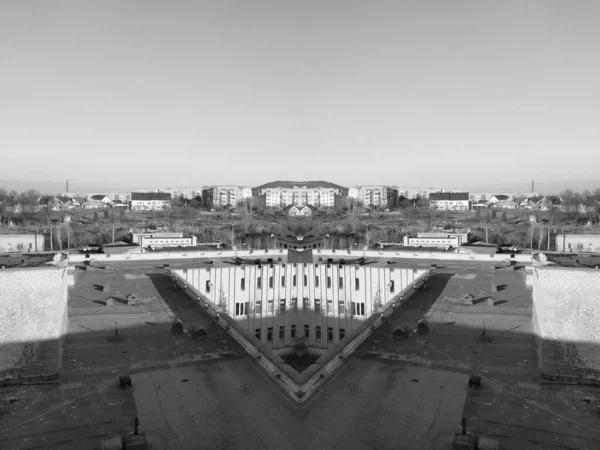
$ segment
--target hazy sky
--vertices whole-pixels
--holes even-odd
[[[600,179],[600,1],[433,1],[219,0],[211,1],[3,1],[0,5],[0,179],[55,180],[161,187],[229,183],[255,185],[278,179],[323,179],[346,185],[377,182],[397,185],[462,187],[519,183],[525,190],[532,180]]]

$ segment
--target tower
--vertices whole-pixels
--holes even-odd
[[[66,193],[69,193],[69,182],[70,181],[66,180]]]

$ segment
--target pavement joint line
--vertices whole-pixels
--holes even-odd
[[[50,409],[30,419],[24,421],[5,430],[0,430],[0,434],[6,433],[22,426],[28,423],[39,419],[44,416],[67,406],[87,396],[93,392],[98,392],[96,391],[89,391],[77,397],[72,400],[58,406]],[[103,385],[106,385],[116,380],[121,376],[141,365],[145,363],[159,354],[164,352],[178,344],[182,343],[184,340],[180,340],[159,351],[147,358],[131,366],[111,379],[105,381],[97,384],[96,388]]]
[[[564,416],[561,414],[527,399],[507,389],[499,383],[477,371],[470,366],[456,359],[442,351],[420,339],[416,340],[458,364],[468,369],[473,373],[481,377],[482,379],[487,381],[494,385],[507,391],[511,395],[535,407],[550,413],[557,417],[586,429],[595,433],[600,433],[600,430],[595,429],[569,418]]]

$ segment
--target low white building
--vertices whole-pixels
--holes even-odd
[[[4,234],[0,236],[0,253],[25,252],[41,252],[45,251],[45,239],[43,234]]]
[[[557,252],[577,253],[600,253],[600,235],[580,234],[558,234],[555,239],[556,249]]]
[[[192,247],[197,245],[197,236],[187,237],[176,237],[154,236],[141,236],[140,241],[140,246],[144,248],[153,248],[176,247]]]
[[[441,193],[431,193],[429,197],[430,209],[456,211],[466,211],[470,209],[470,205],[469,194],[465,192],[461,193],[454,193],[445,192]]]
[[[131,197],[131,210],[166,210],[171,208],[171,194],[167,193],[146,193],[132,192]]]

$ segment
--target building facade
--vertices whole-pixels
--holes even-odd
[[[167,210],[171,208],[171,194],[167,193],[146,193],[132,192],[131,197],[131,210],[143,211],[146,210]]]
[[[397,205],[399,193],[398,188],[381,185],[379,186],[361,186],[349,188],[348,197],[360,200],[367,207],[392,207]]]
[[[298,186],[289,188],[283,187],[276,187],[263,189],[258,193],[265,196],[266,206],[273,208],[284,208],[290,206],[295,206],[299,207],[308,206],[312,206],[318,208],[333,208],[335,205],[335,200],[336,196],[340,195],[340,191],[334,188]]]
[[[209,208],[216,207],[236,207],[240,201],[252,197],[252,192],[251,188],[240,186],[212,186],[202,190],[202,194],[203,204]]]
[[[327,349],[338,343],[348,333],[360,326],[372,313],[391,301],[407,286],[426,271],[422,270],[367,266],[316,264],[276,264],[177,269],[173,270],[184,278],[207,299],[237,321],[241,327],[254,335],[269,347],[275,349],[293,346],[297,339],[303,339],[306,346]]]
[[[556,250],[557,252],[576,253],[600,253],[600,235],[596,235],[584,234],[580,235],[570,234],[560,234],[555,237]]]
[[[469,194],[465,192],[461,193],[451,193],[445,192],[443,193],[431,193],[429,197],[430,209],[434,209],[444,211],[466,211],[470,209],[470,205]]]
[[[45,239],[43,234],[5,234],[0,236],[0,253],[25,252],[45,252]]]

